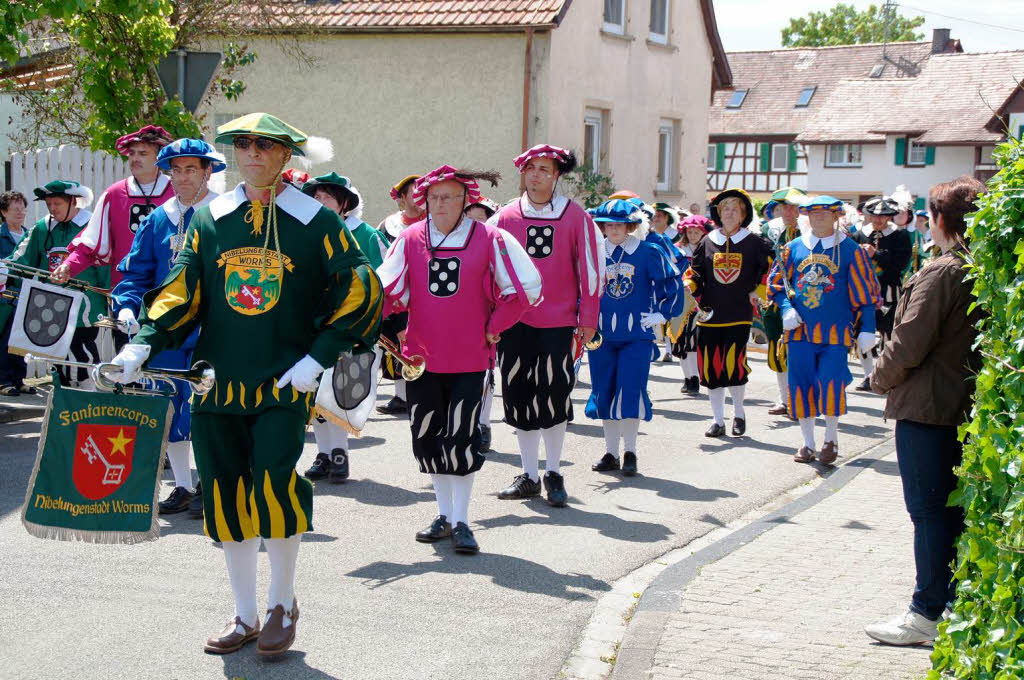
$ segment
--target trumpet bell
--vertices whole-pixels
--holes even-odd
[[[712,318],[714,314],[714,310],[707,308],[699,308],[695,319],[699,322],[704,323],[708,322]]]
[[[603,341],[603,337],[600,332],[601,331],[596,331],[592,339],[584,345],[585,349],[592,351],[596,350],[601,347]]]
[[[403,363],[401,372],[403,377],[406,381],[414,381],[421,378],[426,369],[426,363],[423,357],[419,355],[414,355],[407,358],[409,363]]]

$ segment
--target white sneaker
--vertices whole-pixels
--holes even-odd
[[[934,641],[938,635],[937,625],[939,621],[932,621],[921,615],[909,610],[906,613],[886,622],[873,624],[865,627],[865,633],[870,637],[882,643],[897,646],[905,646]]]

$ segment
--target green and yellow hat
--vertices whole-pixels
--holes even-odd
[[[762,214],[768,219],[772,219],[775,209],[778,205],[785,204],[799,207],[807,200],[808,196],[804,191],[798,188],[789,186],[781,188],[772,194],[770,200],[762,207]]]
[[[259,112],[248,114],[230,121],[218,127],[215,142],[231,144],[234,137],[243,135],[268,138],[285,145],[296,155],[304,158],[299,161],[309,165],[327,162],[333,158],[333,146],[330,140],[326,138],[310,136],[270,114]]]
[[[672,226],[678,222],[679,217],[677,212],[670,204],[663,202],[656,202],[651,207],[656,211],[660,211],[665,212],[668,216],[668,225]]]

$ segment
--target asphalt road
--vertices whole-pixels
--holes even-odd
[[[429,478],[418,473],[410,452],[407,420],[375,417],[352,449],[352,480],[343,485],[319,484],[315,491],[313,531],[305,535],[296,582],[301,611],[296,647],[277,663],[259,662],[252,647],[223,658],[202,653],[202,642],[232,616],[232,600],[220,549],[203,535],[201,522],[179,515],[164,523],[160,540],[136,546],[101,546],[31,538],[20,524],[20,510],[38,441],[39,419],[0,425],[0,598],[8,604],[0,623],[4,651],[0,678],[153,678],[424,679],[492,678],[531,680],[554,677],[573,648],[597,598],[619,577],[813,478],[820,470],[790,461],[800,437],[796,424],[766,415],[775,392],[775,377],[756,356],[747,402],[748,436],[710,441],[703,436],[711,411],[706,397],[680,395],[678,366],[655,364],[650,384],[655,420],[642,425],[638,452],[641,476],[631,479],[594,473],[588,468],[604,451],[600,424],[581,415],[589,388],[585,367],[574,398],[578,416],[567,437],[563,467],[571,506],[555,510],[540,499],[523,502],[499,501],[495,494],[519,472],[514,433],[505,424],[494,422],[494,450],[476,479],[470,519],[483,553],[471,557],[455,555],[448,544],[422,545],[412,537],[437,514]],[[850,390],[850,412],[840,427],[840,462],[890,436],[891,426],[881,420],[882,398]],[[269,575],[266,558],[260,557],[260,593],[264,598]],[[304,470],[316,453],[311,434],[298,469]],[[381,399],[390,397],[390,385],[383,385]],[[503,415],[498,401],[493,418]]]

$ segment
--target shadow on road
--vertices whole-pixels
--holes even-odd
[[[258,678],[262,679],[283,678],[290,680],[340,680],[338,676],[331,675],[310,666],[306,662],[306,652],[299,650],[289,650],[276,661],[268,662],[260,660],[256,653],[256,644],[251,644],[239,651],[222,657],[224,665],[224,677],[230,680],[237,680],[241,678]]]
[[[343,484],[331,484],[325,481],[317,483],[314,487],[314,496],[331,496],[343,498],[349,498],[357,502],[369,505],[387,507],[402,507],[414,505],[423,502],[432,502],[435,498],[433,491],[416,491],[387,484],[368,479],[351,479]]]
[[[489,577],[494,584],[501,587],[529,593],[535,593],[568,600],[591,600],[595,598],[589,592],[601,592],[610,590],[610,585],[604,581],[585,574],[571,573],[563,574],[537,563],[512,556],[482,553],[471,557],[456,555],[444,544],[437,544],[438,559],[407,564],[380,561],[369,564],[346,574],[351,577],[361,579],[366,586],[373,589],[389,585],[406,578],[428,574],[443,574],[454,575],[475,574]]]
[[[499,528],[542,525],[592,529],[607,537],[630,542],[651,543],[665,540],[674,533],[664,524],[625,520],[613,514],[589,512],[572,505],[566,508],[552,508],[544,499],[534,498],[526,503],[527,507],[539,514],[532,516],[507,515],[478,520],[474,522],[485,530]],[[569,502],[579,502],[572,498]]]
[[[4,473],[0,478],[0,517],[20,510],[24,501],[36,455],[37,443],[35,436],[39,433],[41,425],[39,420],[33,419],[5,424],[0,435],[0,464]]]
[[[716,489],[704,489],[673,480],[641,475],[628,479],[612,477],[604,481],[589,485],[601,494],[625,488],[634,488],[655,491],[657,496],[673,500],[704,502],[712,502],[722,498],[734,498],[738,495],[731,491]]]

